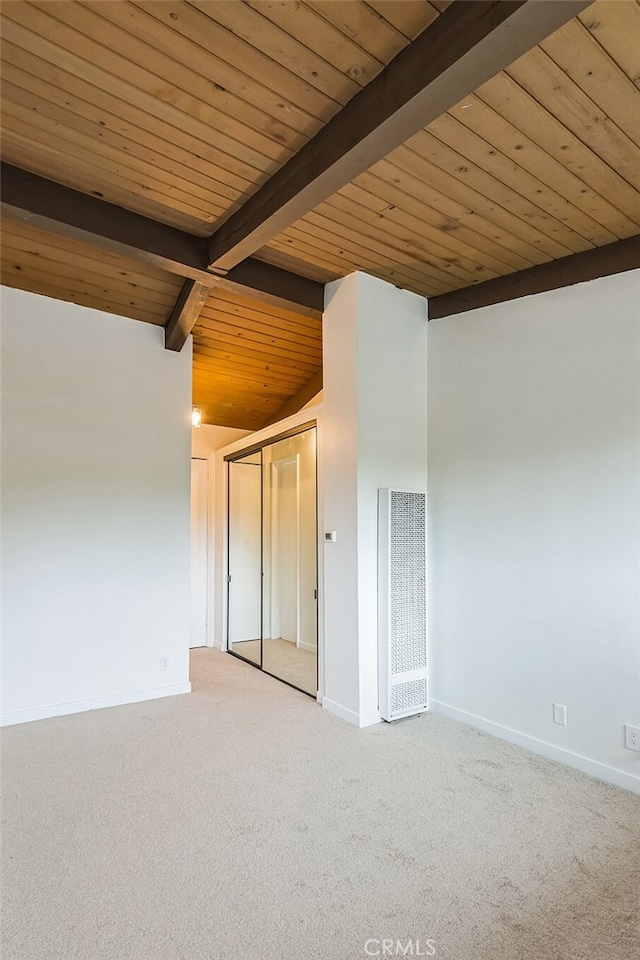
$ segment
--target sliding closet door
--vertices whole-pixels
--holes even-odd
[[[262,459],[260,451],[229,463],[229,488],[228,587],[228,646],[231,651],[257,665],[261,664],[262,518]]]
[[[317,578],[316,429],[313,428],[263,447],[263,491],[262,666],[265,671],[313,695],[317,693]]]

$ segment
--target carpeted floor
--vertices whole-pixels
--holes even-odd
[[[12,727],[4,730],[3,960],[356,960],[370,956],[398,956],[435,955],[438,960],[635,960],[640,954],[640,799],[443,718],[428,715],[360,731],[325,713],[309,698],[217,651],[202,649],[193,652],[193,694]]]

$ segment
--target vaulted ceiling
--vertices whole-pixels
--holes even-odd
[[[4,0],[2,10],[3,283],[168,327],[167,345],[179,346],[194,328],[194,396],[207,422],[256,429],[290,407],[321,368],[321,284],[359,269],[446,304],[492,295],[512,276],[526,292],[531,277],[559,277],[561,268],[594,275],[640,264],[640,99],[640,4],[635,0],[488,2],[405,0],[277,0],[91,2]]]

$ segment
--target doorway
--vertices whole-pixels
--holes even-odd
[[[228,458],[228,590],[227,647],[229,652],[296,688],[315,697],[318,689],[317,622],[317,509],[316,428],[312,426],[266,443],[260,449]]]
[[[190,635],[189,644],[190,648],[207,646],[208,620],[209,563],[209,465],[206,459],[191,458],[190,570]]]

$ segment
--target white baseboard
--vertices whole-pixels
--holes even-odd
[[[317,649],[316,645],[310,644],[303,642],[297,644],[298,648],[311,652],[315,653]]]
[[[322,701],[322,707],[330,713],[356,726],[359,726],[359,716],[356,712],[337,703],[325,697]]]
[[[429,705],[432,711],[475,728],[526,749],[534,753],[578,770],[595,778],[640,795],[640,777],[588,758],[574,752],[527,735],[520,732],[430,698]]]
[[[357,727],[362,728],[376,724],[381,722],[381,718],[378,710],[368,712],[364,714],[360,714],[333,701],[325,697],[322,700],[322,707],[332,714],[344,720]]]
[[[6,726],[88,711],[182,694],[191,693],[191,686],[190,681],[131,691],[119,694],[71,702],[52,704],[36,707],[3,712],[0,716],[0,726]]]
[[[359,715],[359,727],[363,728],[382,723],[382,718],[378,709],[375,709]]]

